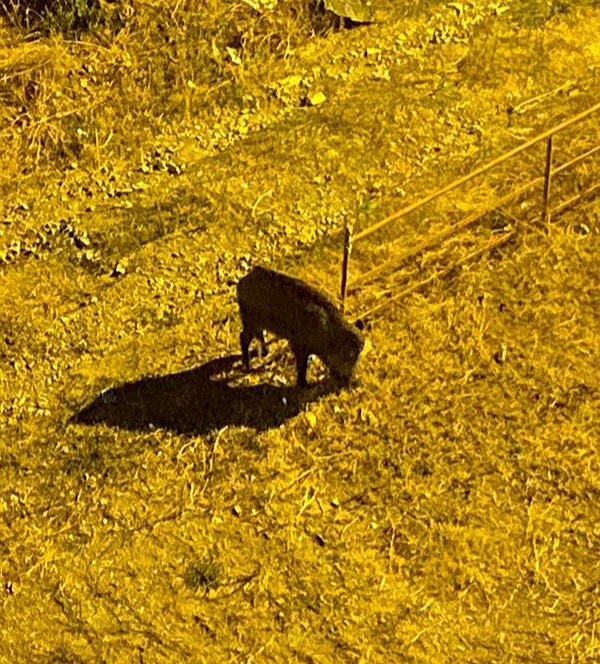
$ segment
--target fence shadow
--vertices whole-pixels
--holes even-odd
[[[104,424],[130,430],[149,430],[153,428],[164,428],[180,433],[198,435],[232,425],[253,427],[259,431],[275,427],[302,411],[306,404],[341,389],[333,381],[327,380],[302,388],[295,386],[278,386],[265,383],[253,386],[231,386],[231,376],[220,377],[220,373],[231,373],[235,363],[242,359],[238,354],[212,360],[191,370],[163,376],[146,378],[109,389],[101,393],[94,401],[72,416],[71,422],[82,424]]]

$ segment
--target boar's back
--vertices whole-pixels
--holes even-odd
[[[267,329],[279,336],[293,340],[306,341],[309,346],[326,344],[336,325],[343,325],[343,320],[335,304],[323,293],[298,279],[273,270],[261,267],[256,267],[238,282],[237,295],[242,317],[255,329]]]

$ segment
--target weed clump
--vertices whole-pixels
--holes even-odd
[[[28,31],[41,32],[45,34],[56,33],[72,38],[76,37],[84,33],[94,32],[107,26],[114,28],[123,26],[123,14],[119,7],[111,9],[98,0],[35,0],[25,3],[18,0],[0,0],[0,9],[14,26],[22,28]]]
[[[195,591],[201,588],[210,589],[218,588],[222,572],[220,566],[211,559],[206,560],[190,564],[187,568],[184,575],[184,583],[191,590]]]

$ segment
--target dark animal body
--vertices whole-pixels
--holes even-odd
[[[364,342],[358,330],[344,319],[336,306],[325,294],[301,280],[267,268],[256,267],[238,282],[237,295],[243,327],[240,337],[243,359],[246,369],[250,369],[249,347],[252,340],[257,339],[261,342],[263,355],[267,353],[263,330],[268,330],[281,337],[288,339],[296,360],[298,385],[306,386],[306,375],[309,355],[314,354],[321,358],[335,377],[347,384],[351,379]]]

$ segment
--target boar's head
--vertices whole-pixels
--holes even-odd
[[[334,336],[331,343],[327,359],[327,364],[335,377],[347,384],[352,378],[360,354],[364,346],[364,340],[361,334],[355,327],[344,321],[338,332]]]

